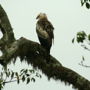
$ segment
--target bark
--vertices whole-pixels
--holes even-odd
[[[41,46],[41,45],[36,42],[29,40],[25,39],[27,38],[21,37],[20,39],[16,40],[14,36],[13,30],[10,24],[8,17],[5,12],[1,5],[0,6],[0,29],[3,35],[3,36],[0,40],[0,49],[2,52],[2,56],[0,58],[0,64],[4,66],[5,67],[8,63],[13,62],[15,63],[16,59],[17,61],[17,56],[18,58],[19,56],[21,61],[25,61],[29,64],[30,64],[35,68],[37,68],[41,70],[48,78],[49,79],[53,78],[55,80],[59,80],[65,82],[65,84],[72,84],[74,88],[78,88],[78,90],[90,90],[90,81],[86,79],[74,71],[70,69],[63,66],[57,59],[50,55],[50,60],[48,64],[47,61],[47,57],[46,50],[42,47]]]

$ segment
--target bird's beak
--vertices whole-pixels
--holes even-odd
[[[39,14],[36,18],[37,20],[39,18]]]

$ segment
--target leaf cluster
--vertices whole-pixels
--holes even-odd
[[[80,43],[84,43],[82,42],[86,41],[90,42],[90,34],[87,34],[83,31],[79,31],[81,32],[77,32],[76,37],[72,39],[72,44],[73,42],[74,44],[75,38],[77,42]]]
[[[35,82],[35,77],[37,77],[41,78],[41,75],[39,73],[32,69],[23,69],[19,71],[21,72],[15,72],[9,69],[6,70],[2,68],[2,71],[0,73],[0,90],[4,87],[6,83],[17,82],[18,85],[20,82],[20,81],[25,82],[27,83],[25,84],[29,84],[31,82]]]
[[[81,0],[81,6],[85,5],[87,9],[90,9],[90,0]]]
[[[85,50],[90,51],[90,46],[89,48],[90,44],[90,34],[87,34],[83,31],[79,32],[77,32],[76,37],[72,39],[72,43],[74,43],[76,39],[76,42],[81,44],[81,48],[82,46]],[[87,68],[88,66],[90,69],[90,65],[85,65],[84,63],[85,59],[83,55],[82,58],[82,59],[80,63],[78,64],[80,65]]]

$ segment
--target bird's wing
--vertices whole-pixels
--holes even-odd
[[[54,32],[53,34],[54,28],[52,24],[50,24],[52,23],[48,21],[44,22],[47,24],[45,24],[46,26],[46,30],[50,38],[54,45]]]
[[[45,24],[46,25],[45,29],[51,39],[54,39],[54,33],[53,32],[54,28],[52,24],[48,21],[46,21]]]

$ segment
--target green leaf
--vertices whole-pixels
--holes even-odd
[[[73,44],[75,39],[75,38],[73,38],[72,41]]]
[[[12,80],[14,76],[14,72],[12,72],[11,77]]]
[[[87,9],[89,9],[90,7],[90,5],[87,1],[86,4]]]
[[[90,41],[90,33],[88,36],[88,40]]]
[[[30,70],[29,69],[30,73],[35,73],[35,71],[34,70]]]
[[[31,78],[31,81],[35,82],[35,78]]]
[[[27,68],[24,72],[26,74],[28,72]]]
[[[85,59],[83,55],[82,58],[83,62]]]
[[[25,76],[23,74],[22,79],[23,83],[25,80]]]
[[[87,2],[89,0],[84,0],[84,2]]]
[[[25,70],[23,69],[21,70],[19,71],[22,72]]]
[[[87,35],[86,34],[84,31],[80,31],[82,32],[78,32],[77,35],[77,42],[80,43],[80,42],[83,43],[83,42],[86,38]]]
[[[42,78],[42,77],[39,73],[39,77]]]
[[[39,73],[36,73],[36,76],[39,77],[40,77]]]
[[[27,77],[31,75],[30,74],[26,74]]]
[[[2,90],[3,86],[0,82],[0,90]]]
[[[5,86],[5,82],[3,82],[3,86]]]
[[[27,78],[27,85],[30,81],[30,78]]]
[[[85,5],[84,4],[83,0],[81,0],[81,6]]]
[[[5,71],[7,72],[5,72],[7,78],[8,77],[10,76],[10,72]]]
[[[17,82],[19,85],[20,82],[19,77],[17,77]]]
[[[17,80],[18,85],[20,82],[18,72],[15,72],[15,73]]]
[[[17,72],[15,74],[17,78],[19,76]]]
[[[0,79],[4,78],[3,77],[3,72],[1,72]]]

